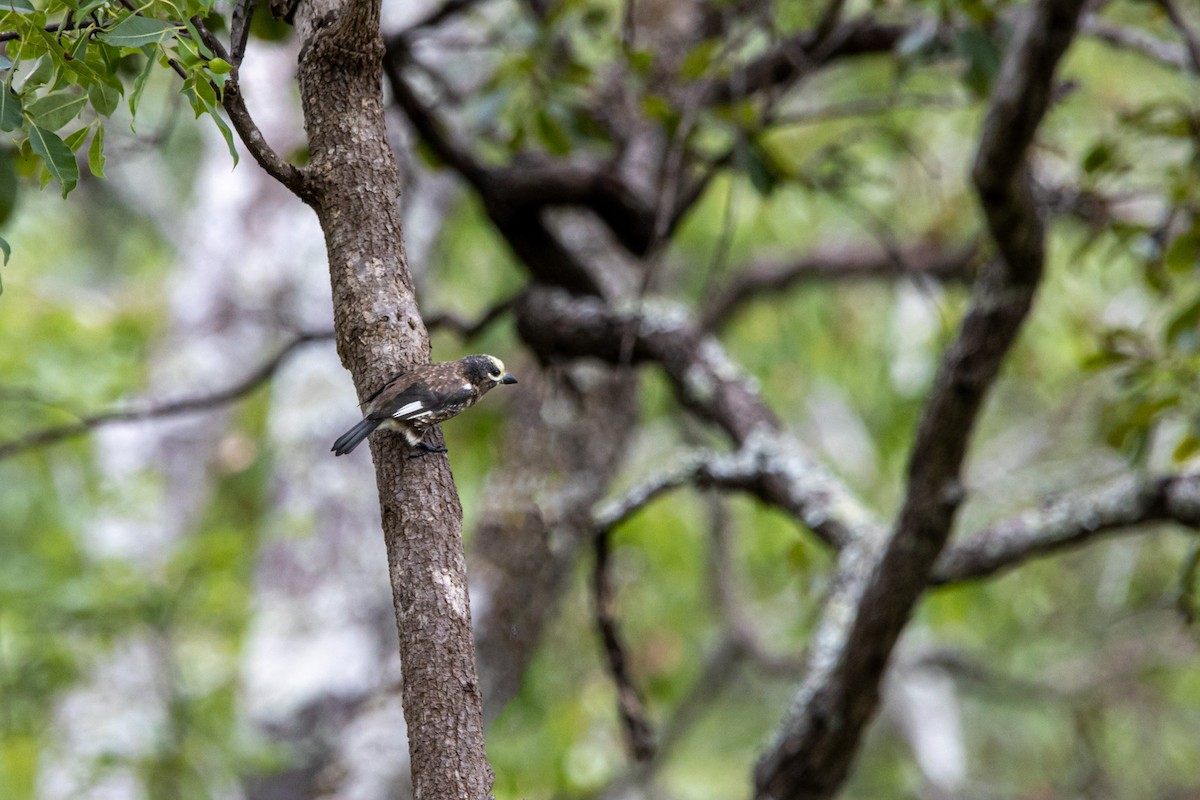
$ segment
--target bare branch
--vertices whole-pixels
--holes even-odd
[[[230,38],[231,42],[230,49],[231,64],[236,68],[242,63],[247,45],[252,20],[257,4],[257,0],[237,0],[231,15]]]
[[[1081,32],[1115,47],[1135,51],[1167,67],[1187,71],[1191,66],[1189,55],[1184,48],[1169,42],[1163,41],[1140,30],[1112,24],[1094,15],[1090,15],[1081,24]]]
[[[787,435],[748,377],[731,361],[719,343],[699,330],[680,307],[650,299],[625,312],[615,311],[599,298],[572,296],[561,290],[535,288],[525,293],[517,304],[518,332],[542,359],[593,357],[615,364],[621,363],[623,336],[631,329],[637,332],[630,355],[633,363],[652,362],[662,367],[682,404],[698,416],[722,428],[742,449],[733,459],[761,460],[760,468],[738,466],[746,487],[789,509],[822,539],[841,548],[859,537],[875,538],[882,530],[874,516],[846,486],[808,454],[802,443]],[[692,472],[672,477],[655,494],[692,479]]]
[[[971,307],[961,325],[956,342],[946,351],[919,426],[910,460],[907,492],[892,536],[883,542],[859,541],[842,552],[832,595],[814,636],[808,673],[776,740],[755,771],[758,798],[830,798],[843,783],[867,723],[877,711],[881,681],[891,653],[943,547],[963,495],[959,474],[979,409],[1031,305],[1044,262],[1044,230],[1033,201],[1025,156],[1048,104],[1055,68],[1070,42],[1085,0],[1042,0],[1031,5],[1005,59],[985,122],[974,175],[991,231],[1002,257],[976,282]]]
[[[307,202],[311,197],[311,189],[308,185],[303,171],[287,162],[272,149],[249,113],[240,90],[237,65],[218,38],[208,30],[198,16],[193,16],[190,21],[196,29],[205,45],[218,56],[234,65],[221,92],[222,103],[233,127],[253,158],[266,172],[299,197]],[[235,51],[239,44],[244,48],[244,40],[234,40]],[[240,34],[243,38],[248,34],[244,28]]]
[[[636,760],[645,761],[652,757],[655,750],[653,732],[646,717],[644,704],[632,681],[628,666],[628,660],[619,634],[615,613],[615,595],[609,570],[610,538],[606,531],[594,537],[594,557],[593,586],[597,627],[600,631],[610,671],[616,686],[618,709],[629,746]]]
[[[1170,21],[1182,38],[1188,53],[1192,70],[1200,74],[1200,39],[1195,32],[1191,30],[1187,22],[1175,4],[1173,0],[1156,0],[1157,4],[1162,8]]]
[[[449,312],[430,314],[425,320],[427,329],[431,331],[436,330],[448,330],[453,332],[464,341],[470,341],[476,338],[493,323],[512,309],[518,298],[518,294],[497,303],[489,308],[484,314],[474,321],[469,321]]]
[[[681,464],[654,476],[630,489],[624,495],[600,503],[593,512],[593,523],[600,534],[621,524],[655,499],[676,488],[690,485],[697,488],[744,492],[785,510],[807,525],[827,543],[839,549],[848,546],[855,535],[875,524],[865,513],[848,506],[834,507],[840,487],[817,465],[803,456],[803,449],[799,442],[781,432],[764,430],[748,437],[740,450],[730,453],[698,452],[684,458]],[[851,525],[839,518],[828,518],[833,512],[855,521]]]
[[[243,398],[271,379],[278,370],[296,350],[309,343],[332,340],[333,336],[331,330],[299,334],[271,358],[238,383],[219,391],[151,405],[147,407],[107,412],[83,418],[77,422],[44,429],[0,444],[0,459],[8,458],[30,450],[91,433],[95,429],[114,424],[136,422],[194,412],[211,410]]]
[[[396,35],[401,37],[408,38],[414,34],[429,28],[433,28],[461,13],[470,9],[479,4],[481,0],[445,0],[440,5],[432,9],[422,17],[408,26]]]
[[[841,281],[886,278],[926,278],[946,282],[965,282],[971,277],[972,267],[979,249],[977,241],[966,247],[953,249],[933,244],[919,244],[895,254],[859,248],[845,248],[840,250],[813,254],[794,262],[762,262],[753,264],[741,271],[730,284],[711,293],[711,298],[701,316],[700,326],[708,331],[720,328],[746,303],[763,295],[785,291],[798,283],[809,281]]]
[[[940,585],[989,576],[1035,558],[1095,540],[1101,536],[1136,532],[1138,526],[1146,523],[1168,521],[1200,529],[1200,473],[1151,477],[1125,475],[1105,485],[1059,498],[1041,508],[1030,510],[991,526],[943,552],[936,565],[931,584]]]
[[[804,74],[841,58],[889,52],[910,29],[906,26],[879,22],[868,17],[839,24],[823,37],[820,28],[793,36],[734,72],[731,76],[713,79],[703,88],[701,106],[722,105],[773,86],[791,83]]]
[[[512,396],[501,464],[491,474],[479,523],[471,542],[471,592],[488,598],[474,617],[486,722],[493,720],[520,688],[522,675],[569,584],[582,550],[592,548],[596,530],[591,523],[591,508],[609,488],[625,454],[637,421],[637,379],[633,372],[582,364],[542,371],[522,366],[520,392]]]

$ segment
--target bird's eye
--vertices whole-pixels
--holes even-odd
[[[490,376],[493,380],[498,381],[502,378],[502,373],[498,371],[496,372],[490,373]]]

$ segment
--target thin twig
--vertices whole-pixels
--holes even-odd
[[[163,402],[145,407],[106,412],[83,418],[77,422],[43,429],[0,444],[0,459],[8,458],[24,452],[88,434],[98,428],[114,424],[137,422],[195,412],[208,411],[243,398],[271,379],[288,358],[301,347],[311,343],[332,340],[333,331],[300,333],[272,357],[239,382],[219,391]]]
[[[618,708],[627,742],[635,759],[640,762],[650,759],[655,751],[653,731],[646,717],[644,704],[632,681],[628,666],[628,659],[619,633],[615,612],[615,596],[609,568],[610,538],[606,530],[594,537],[594,562],[593,581],[596,621],[602,639],[609,668],[616,688]]]
[[[248,41],[252,20],[257,4],[257,0],[237,0],[231,15],[230,42],[230,62],[235,68],[240,67],[243,60]]]
[[[476,338],[493,323],[512,309],[520,296],[520,292],[494,305],[475,321],[469,321],[449,312],[435,313],[426,318],[425,323],[429,331],[445,329],[451,331],[464,341],[470,341]]]
[[[233,70],[228,76],[220,96],[231,124],[250,154],[265,171],[303,200],[309,200],[311,192],[303,170],[285,161],[268,143],[247,109],[244,98],[241,93],[238,73],[239,67],[235,64]],[[227,62],[234,63],[229,53],[217,37],[209,31],[198,16],[193,16],[190,20],[199,34],[203,42],[213,53]],[[233,46],[239,46],[236,40]]]
[[[1136,52],[1164,66],[1180,70],[1186,70],[1192,67],[1186,48],[1161,40],[1141,30],[1115,25],[1093,15],[1088,17],[1081,25],[1081,32],[1112,46]]]
[[[1200,73],[1200,39],[1194,31],[1192,31],[1186,20],[1172,0],[1157,0],[1157,4],[1162,8],[1170,21],[1183,40],[1188,53],[1193,71]]]
[[[760,297],[785,291],[797,284],[808,281],[849,281],[870,279],[927,278],[945,282],[969,281],[979,248],[977,240],[967,246],[951,249],[936,245],[920,244],[899,250],[899,258],[893,253],[851,249],[841,252],[814,254],[791,263],[764,262],[751,265],[743,270],[728,284],[715,290],[701,315],[701,326],[706,330],[715,330],[731,319],[733,315],[747,303]]]

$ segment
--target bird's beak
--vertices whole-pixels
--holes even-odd
[[[500,379],[499,383],[504,384],[517,384],[518,380],[510,373],[505,373],[501,379]]]

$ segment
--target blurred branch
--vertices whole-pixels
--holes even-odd
[[[946,350],[914,440],[905,497],[892,535],[882,542],[861,541],[842,551],[832,593],[813,638],[808,673],[776,739],[754,772],[758,798],[829,798],[844,782],[863,732],[879,705],[880,684],[893,648],[929,578],[964,494],[959,475],[980,407],[1031,306],[1044,263],[1044,230],[1033,199],[1025,158],[1049,102],[1055,68],[1071,41],[1085,0],[1040,0],[1029,8],[1003,62],[984,124],[973,175],[992,235],[1002,258],[984,271],[972,292],[972,302],[954,343]]]
[[[475,535],[471,539],[468,563],[472,594],[489,598],[472,612],[484,700],[485,723],[495,719],[508,701],[518,693],[525,670],[570,581],[581,552],[594,544],[591,507],[605,494],[623,460],[637,423],[637,378],[631,371],[583,364],[545,370],[521,367],[521,391],[512,395],[500,464],[491,471]]]
[[[909,30],[909,26],[879,22],[868,16],[835,25],[831,30],[823,31],[821,27],[790,37],[738,69],[730,76],[711,79],[704,86],[701,95],[703,106],[724,105],[746,96],[780,84],[787,84],[837,59],[890,52]]]
[[[333,331],[300,333],[272,357],[241,381],[219,391],[178,400],[164,402],[143,408],[107,412],[84,418],[74,423],[43,429],[6,442],[0,442],[0,459],[8,458],[30,450],[54,444],[64,440],[88,434],[98,428],[114,424],[138,422],[200,411],[208,411],[243,398],[271,379],[292,354],[307,344],[333,340]]]
[[[1187,22],[1175,4],[1174,0],[1155,0],[1164,12],[1183,40],[1189,56],[1192,70],[1200,74],[1200,40],[1195,32],[1191,30]]]
[[[645,761],[653,756],[655,749],[652,730],[646,717],[645,706],[634,685],[628,667],[628,660],[619,634],[615,613],[615,597],[609,569],[610,537],[605,530],[594,538],[594,555],[593,586],[597,627],[601,635],[610,671],[616,687],[618,710],[630,749],[636,760]]]
[[[854,529],[826,516],[834,508],[821,505],[820,498],[827,489],[836,493],[838,488],[825,482],[829,479],[819,469],[791,451],[801,446],[789,436],[776,432],[751,435],[738,451],[732,453],[698,452],[684,459],[681,465],[658,474],[631,488],[624,495],[601,502],[593,511],[593,523],[599,536],[621,524],[658,497],[676,488],[689,485],[697,488],[745,492],[767,503],[781,508],[807,524],[827,543],[839,549],[848,545],[855,534]]]
[[[1183,47],[1159,39],[1138,29],[1116,25],[1093,15],[1086,18],[1081,24],[1081,32],[1117,48],[1131,50],[1171,68],[1186,70],[1190,68],[1189,55]]]
[[[1174,522],[1193,528],[1200,528],[1200,473],[1149,477],[1126,475],[1099,487],[1058,498],[1041,508],[1026,511],[969,537],[941,554],[930,583],[940,585],[989,576],[1034,558],[1088,542],[1103,535],[1134,532],[1136,526],[1152,522]]]
[[[416,32],[435,27],[465,11],[469,10],[475,6],[480,4],[481,0],[445,0],[439,5],[395,35],[404,38],[410,37]]]
[[[494,322],[507,313],[512,310],[520,294],[518,294],[497,303],[489,308],[484,314],[474,321],[467,320],[450,312],[434,313],[424,320],[428,330],[447,330],[454,333],[465,342],[469,342],[477,337]]]
[[[744,304],[763,295],[781,292],[802,281],[836,281],[886,278],[923,277],[945,282],[967,282],[970,278],[980,243],[976,241],[965,247],[951,249],[931,244],[918,244],[895,254],[858,248],[814,254],[792,263],[758,262],[746,267],[726,286],[713,291],[709,302],[701,314],[700,326],[707,331],[722,327]]]
[[[882,530],[872,514],[843,483],[809,455],[801,443],[786,433],[760,396],[754,383],[729,357],[716,339],[703,333],[679,306],[651,299],[628,311],[617,311],[597,297],[573,297],[560,289],[532,288],[517,303],[518,333],[542,360],[594,357],[615,365],[621,362],[623,338],[630,329],[636,332],[630,354],[633,363],[653,362],[661,367],[671,383],[680,403],[699,417],[723,429],[741,450],[731,457],[701,458],[701,464],[685,464],[678,473],[659,476],[644,488],[648,497],[631,497],[624,503],[609,507],[606,518],[617,520],[667,489],[701,477],[731,485],[740,479],[748,489],[790,510],[824,541],[842,548],[859,537],[876,538]]]

